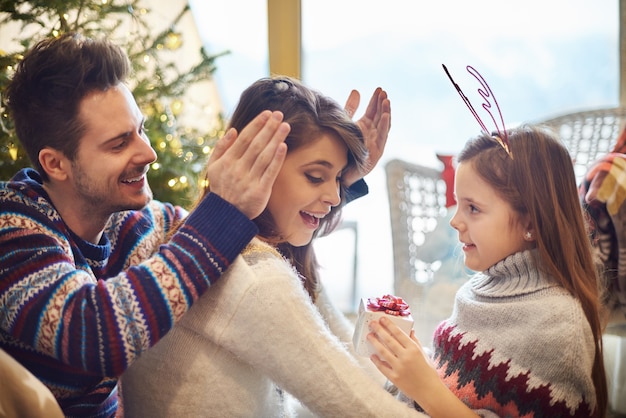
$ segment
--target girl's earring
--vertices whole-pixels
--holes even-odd
[[[533,236],[531,231],[527,231],[524,236],[526,240],[530,240],[534,237]]]

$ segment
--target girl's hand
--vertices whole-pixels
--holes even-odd
[[[378,354],[371,355],[371,360],[381,372],[405,394],[417,402],[432,418],[445,417],[476,417],[477,415],[455,396],[444,384],[439,377],[431,361],[412,331],[409,338],[403,331],[387,318],[382,317],[379,321],[371,321],[370,326],[371,332],[367,337],[368,341],[373,345]]]
[[[378,354],[372,355],[371,360],[384,375],[402,391],[413,399],[418,400],[423,388],[440,381],[431,361],[412,331],[410,338],[389,319],[383,317],[378,321],[372,321],[370,325],[371,333],[367,335],[368,340],[373,346]]]

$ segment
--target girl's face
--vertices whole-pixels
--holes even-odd
[[[476,271],[483,271],[510,255],[532,247],[531,243],[525,239],[525,234],[529,229],[529,223],[521,218],[512,208],[509,203],[502,199],[491,186],[478,175],[471,162],[459,163],[455,176],[455,192],[458,206],[455,214],[449,223],[459,232],[459,240],[463,245],[465,265],[470,269]]]
[[[333,206],[337,206],[340,202],[340,181],[342,172],[347,164],[348,149],[342,141],[334,135],[323,134],[310,143],[291,152],[287,156],[274,184],[268,204],[268,209],[276,224],[279,234],[287,240],[292,246],[302,246],[307,244],[311,241],[314,231],[319,227],[320,219],[327,215]]]

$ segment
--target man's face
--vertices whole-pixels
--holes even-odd
[[[143,129],[144,118],[128,88],[122,83],[105,91],[95,91],[84,98],[79,107],[79,116],[87,128],[79,143],[79,148],[75,158],[71,163],[70,180],[80,213],[85,216],[94,215],[108,216],[117,211],[142,208],[153,198],[145,175],[151,163],[156,160],[156,155]]]

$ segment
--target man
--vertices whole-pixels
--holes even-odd
[[[107,41],[89,40],[73,33],[40,42],[23,58],[6,93],[16,131],[35,168],[19,171],[10,182],[0,183],[0,347],[22,364],[52,391],[67,416],[113,416],[117,410],[117,379],[136,357],[156,343],[221,275],[258,231],[250,220],[261,214],[287,150],[283,141],[290,131],[280,112],[265,111],[241,132],[231,130],[219,141],[209,160],[207,175],[212,191],[191,214],[170,204],[153,201],[145,174],[156,156],[143,129],[144,118],[124,82],[130,71],[129,59],[120,48]],[[390,106],[385,93],[378,88],[360,122],[370,150],[371,169],[382,153],[390,126]],[[352,93],[346,106],[354,110],[358,105],[358,94]],[[361,180],[351,188],[358,194],[366,193]],[[349,185],[366,173],[348,173]],[[173,232],[172,227],[182,222],[182,226]]]

